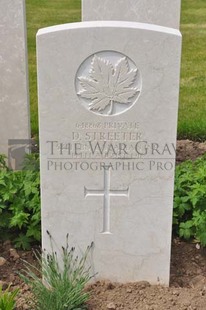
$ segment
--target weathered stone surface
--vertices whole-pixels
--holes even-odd
[[[24,0],[1,0],[0,3],[0,82],[0,153],[5,153],[8,157],[8,140],[30,139],[30,125],[29,108],[28,87],[27,64],[27,49],[26,44],[27,40],[26,35],[25,10],[25,5]],[[25,153],[25,151],[20,149],[20,144],[13,142],[13,146],[9,153],[11,167],[15,167],[19,168],[20,164]],[[18,158],[18,163],[15,163],[15,158]],[[16,150],[18,154],[15,155]]]
[[[145,23],[156,24],[162,26],[174,28],[179,29],[180,23],[180,16],[181,0],[116,0],[82,0],[82,20],[85,21],[104,20],[131,21]]]
[[[89,262],[92,266],[92,272],[97,273],[96,279],[108,279],[114,281],[125,282],[145,280],[151,283],[169,284],[170,259],[176,136],[181,48],[181,36],[178,30],[143,24],[124,22],[111,22],[101,21],[57,26],[40,30],[37,36],[38,58],[39,111],[40,117],[42,217],[43,233],[43,248],[50,249],[50,243],[46,230],[50,232],[58,249],[69,232],[71,245],[81,252],[94,241],[94,245]]]

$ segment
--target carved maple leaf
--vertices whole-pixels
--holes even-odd
[[[114,67],[111,62],[95,55],[92,60],[91,65],[91,69],[89,72],[89,77],[79,77],[80,84],[82,88],[78,93],[78,95],[84,98],[91,100],[89,104],[89,109],[93,110],[102,111],[106,109],[106,107],[110,105],[110,108],[107,115],[112,115],[113,107],[114,103],[127,104],[131,103],[131,99],[140,91],[137,87],[132,87],[137,77],[137,69],[130,69],[127,58],[125,57],[121,58]]]

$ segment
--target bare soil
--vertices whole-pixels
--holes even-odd
[[[206,255],[205,250],[197,249],[195,244],[183,242],[178,239],[174,239],[172,246],[171,277],[170,287],[164,287],[159,285],[155,286],[144,281],[142,282],[122,284],[112,283],[108,281],[102,282],[98,282],[90,286],[89,289],[91,296],[89,303],[89,310],[104,310],[108,309],[113,310],[118,310],[122,309],[129,310],[165,310],[169,309],[178,310],[206,310]]]
[[[177,140],[176,155],[176,160],[177,164],[178,164],[186,160],[190,160],[188,159],[194,160],[202,155],[206,153],[206,142],[202,143],[192,141],[188,140],[179,140],[178,142]]]
[[[154,286],[145,281],[134,283],[121,284],[108,281],[97,282],[87,287],[90,294],[90,299],[88,303],[88,310],[138,310],[165,310],[169,309],[180,310],[206,310],[206,250],[200,248],[197,244],[184,242],[175,237],[172,244],[171,277],[170,288],[158,285]],[[5,289],[10,283],[12,288],[20,287],[20,293],[18,297],[16,310],[22,310],[24,309],[33,310],[31,299],[32,296],[29,288],[21,279],[18,274],[25,267],[22,259],[36,265],[36,261],[32,251],[15,251],[15,256],[11,255],[11,244],[7,242],[0,244],[0,256],[5,258],[6,262],[0,267],[0,281]]]
[[[126,284],[112,283],[108,281],[97,282],[87,287],[90,294],[90,299],[88,303],[88,310],[165,310],[169,309],[176,310],[206,310],[206,249],[201,249],[199,245],[191,242],[190,243],[182,241],[174,237],[172,244],[171,275],[170,287],[158,286],[151,285],[147,282],[128,283]],[[31,293],[29,288],[19,277],[18,272],[21,272],[24,265],[22,259],[27,261],[32,264],[36,264],[35,256],[32,251],[17,251],[13,249],[10,241],[0,242],[0,284],[5,289],[10,283],[12,288],[20,287],[20,292],[18,297],[16,310],[21,310],[25,309],[32,310]],[[177,142],[177,163],[190,159],[194,160],[206,152],[206,144],[186,140]]]

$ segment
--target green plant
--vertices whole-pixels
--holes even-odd
[[[69,250],[68,239],[68,234],[66,238],[66,247],[62,247],[62,254],[59,262],[57,253],[53,250],[51,234],[48,233],[51,243],[52,253],[50,254],[43,253],[43,255],[36,255],[39,264],[39,268],[33,266],[26,262],[25,275],[21,275],[25,282],[30,286],[34,296],[35,310],[77,310],[86,309],[85,302],[88,300],[89,296],[84,290],[85,284],[91,279],[90,272],[90,268],[85,267],[87,258],[92,246],[88,246],[87,249],[81,259],[74,255],[75,250],[74,246]]]
[[[40,170],[39,155],[39,153],[33,153],[29,154],[26,154],[22,167],[23,170],[38,171]]]
[[[206,246],[206,155],[194,161],[187,161],[177,166],[176,171],[175,183],[174,202],[173,223],[174,231],[181,237],[186,239],[195,238],[202,246]]]
[[[13,310],[15,307],[15,298],[20,290],[16,289],[15,290],[11,292],[9,291],[10,287],[8,287],[4,292],[1,285],[0,287],[0,310]]]
[[[0,154],[0,170],[9,170],[6,164],[6,156],[4,154]]]
[[[6,164],[4,156],[0,156],[0,233],[1,239],[11,238],[17,247],[21,247],[24,249],[29,249],[31,244],[36,241],[40,241],[41,236],[40,221],[41,218],[40,213],[40,180],[38,164],[38,156],[35,161],[34,155],[30,155],[31,158],[28,157],[24,167],[25,169],[29,167],[35,167],[35,169],[18,171],[9,170]]]

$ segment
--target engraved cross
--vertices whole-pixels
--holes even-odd
[[[129,186],[127,189],[123,190],[111,190],[110,187],[110,168],[105,166],[104,171],[104,189],[99,190],[97,189],[88,189],[84,186],[84,196],[85,198],[93,196],[94,197],[101,196],[99,197],[104,197],[103,210],[103,228],[102,233],[106,234],[110,234],[110,198],[111,196],[116,197],[129,197]]]

